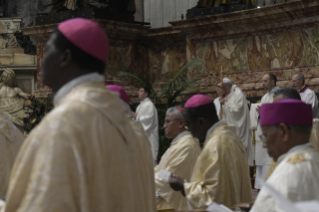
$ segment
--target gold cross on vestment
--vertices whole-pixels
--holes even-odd
[[[10,128],[7,122],[6,121],[6,125],[4,129],[7,129],[9,133],[10,136],[11,134],[10,130],[13,128]]]

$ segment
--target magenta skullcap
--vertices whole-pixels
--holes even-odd
[[[97,22],[95,22],[82,18],[75,18],[66,21],[59,24],[58,29],[70,42],[88,54],[102,61],[102,62],[106,62],[107,60],[109,49],[109,44],[108,39],[105,33],[102,29]]]
[[[312,106],[303,102],[303,101],[292,99],[286,99],[274,103],[268,104],[263,104],[260,109],[260,125],[262,126],[277,125],[283,123],[289,125],[295,125],[312,126],[313,121],[312,120]]]
[[[194,108],[205,105],[213,103],[212,99],[209,97],[205,95],[199,94],[197,94],[193,96],[189,99],[188,100],[185,104],[184,108]]]
[[[125,102],[126,102],[128,105],[130,101],[128,96],[124,89],[122,87],[115,85],[108,85],[107,88],[114,92],[118,92],[120,94],[120,98]]]

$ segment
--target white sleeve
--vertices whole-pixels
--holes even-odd
[[[305,100],[305,103],[313,105],[312,106],[313,109],[318,103],[317,97],[315,93],[314,92],[310,92],[307,96]]]
[[[156,115],[157,111],[155,107],[151,104],[144,104],[146,105],[141,105],[141,106],[138,111],[138,113],[137,120],[140,121],[147,135],[156,127]]]

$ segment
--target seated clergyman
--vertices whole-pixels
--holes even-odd
[[[250,182],[249,171],[245,149],[243,144],[237,135],[235,127],[228,125],[225,120],[219,121],[216,112],[213,101],[207,96],[198,94],[192,97],[186,102],[183,113],[186,124],[192,135],[200,140],[205,140],[203,149],[195,164],[190,182],[186,182],[179,176],[174,173],[170,177],[170,184],[173,189],[177,191],[181,191],[187,198],[189,205],[189,209],[206,209],[213,201],[228,206],[232,206],[238,203],[252,201],[252,191]]]
[[[188,210],[187,200],[180,192],[176,192],[170,188],[170,186],[167,182],[160,178],[156,176],[156,174],[160,172],[163,169],[173,173],[177,174],[185,179],[189,181],[191,177],[192,171],[195,164],[196,160],[199,155],[201,151],[200,146],[198,140],[193,137],[190,132],[185,129],[185,123],[182,112],[183,108],[178,107],[168,108],[166,115],[164,125],[165,132],[165,136],[170,139],[173,139],[170,146],[163,156],[159,165],[155,167],[155,181],[156,191],[159,195],[157,202],[157,208],[160,209],[169,208],[173,208],[178,211]]]
[[[309,142],[313,123],[312,116],[312,107],[299,100],[289,99],[285,99],[272,104],[265,104],[261,106],[260,112],[261,116],[260,123],[262,127],[262,133],[263,146],[267,149],[268,153],[278,164],[273,173],[267,181],[272,186],[283,195],[294,202],[312,200],[319,200],[319,152],[314,148],[312,143]],[[256,201],[251,211],[260,212],[277,211],[281,211],[279,204],[275,200],[266,190],[261,189]]]

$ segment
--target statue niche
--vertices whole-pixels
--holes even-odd
[[[11,69],[6,68],[3,72],[0,78],[0,110],[7,113],[11,119],[19,128],[24,126],[24,124],[23,119],[27,117],[27,115],[24,110],[24,104],[25,100],[27,100],[30,95],[26,93],[25,93],[18,87],[16,79],[15,72]]]

